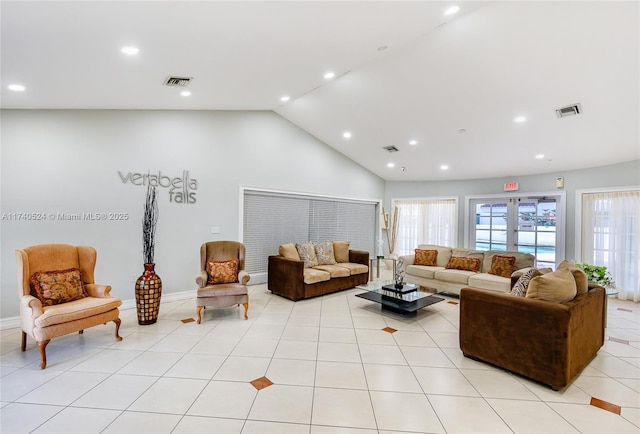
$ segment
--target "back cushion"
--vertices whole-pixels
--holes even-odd
[[[437,250],[438,254],[437,253],[436,265],[440,267],[446,267],[447,264],[452,255],[452,248],[450,247],[436,245],[422,244],[418,246],[418,249],[425,250]]]
[[[296,260],[300,260],[300,257],[296,248],[295,244],[291,243],[290,243],[279,246],[279,255],[284,257],[288,259]]]
[[[334,254],[336,262],[341,263],[349,262],[349,250],[350,242],[346,241],[333,241]]]
[[[543,300],[551,302],[562,303],[572,300],[577,295],[577,288],[576,283],[571,271],[564,269],[550,273],[535,277],[531,280],[527,289],[526,297]]]
[[[583,270],[575,265],[565,260],[558,266],[558,270],[565,269],[570,270],[576,282],[577,290],[577,294],[587,293],[588,289],[588,279],[586,275]]]
[[[427,250],[415,249],[415,256],[414,265],[433,266],[437,266],[437,260],[438,250]]]

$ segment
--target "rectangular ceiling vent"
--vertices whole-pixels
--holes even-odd
[[[581,104],[579,103],[573,105],[561,108],[556,110],[556,115],[560,118],[581,114],[582,112]]]
[[[384,149],[391,153],[399,151],[400,150],[396,147],[392,145],[393,146],[387,146],[382,148]]]
[[[168,86],[179,87],[185,87],[191,82],[193,78],[191,77],[180,77],[170,76],[165,80],[164,85]]]

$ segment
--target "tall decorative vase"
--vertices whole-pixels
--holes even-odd
[[[160,304],[162,288],[162,282],[160,278],[155,272],[155,263],[144,263],[145,272],[136,281],[135,285],[136,305],[139,325],[147,325],[154,324],[157,320]]]

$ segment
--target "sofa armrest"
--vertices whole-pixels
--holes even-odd
[[[203,270],[198,275],[195,280],[198,285],[199,288],[204,288],[207,284],[208,277],[207,272]]]
[[[240,270],[238,273],[238,280],[240,284],[245,285],[249,282],[250,278],[250,274],[244,270]]]
[[[368,266],[369,266],[369,252],[360,250],[349,250],[349,262],[354,263],[362,264]]]
[[[460,327],[459,332],[460,348],[465,355],[485,361],[547,384],[555,388],[563,387],[586,366],[604,342],[605,296],[603,287],[595,287],[566,303],[556,303],[473,288],[462,288],[460,292]]]
[[[90,297],[102,298],[106,298],[110,297],[110,292],[112,288],[110,285],[90,284],[85,284],[85,288],[87,293]]]
[[[299,260],[288,259],[282,256],[268,256],[268,288],[272,293],[286,297],[295,301],[304,298],[304,262]]]
[[[31,318],[34,319],[38,317],[43,313],[42,309],[42,305],[41,301],[37,298],[33,296],[29,295],[24,295],[20,297],[20,302],[23,307],[29,309],[31,312]]]
[[[401,271],[406,271],[406,267],[409,265],[413,265],[415,261],[415,255],[403,255],[398,258],[402,260],[403,270]]]

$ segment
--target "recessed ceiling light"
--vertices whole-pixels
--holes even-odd
[[[284,96],[283,96],[279,99],[283,102],[286,102],[290,100],[290,97],[286,95]]]
[[[181,91],[180,94],[182,96],[190,96],[192,92],[184,90],[186,91]]]
[[[8,89],[13,91],[20,92],[27,90],[25,89],[27,88],[23,85],[19,84],[10,84],[9,86],[8,84]]]
[[[387,49],[389,47],[385,45],[381,45],[383,46],[379,46],[377,50],[379,51],[383,51]]]
[[[447,165],[441,165],[440,168],[442,170],[448,170],[449,166]]]
[[[456,131],[460,134],[462,134],[466,133],[467,130],[463,128],[461,128]]]
[[[137,47],[129,46],[124,46],[126,47],[122,47],[121,50],[122,53],[130,56],[135,55],[139,53],[139,49]]]
[[[524,116],[517,116],[519,117],[515,117],[514,120],[515,123],[522,123],[526,121],[526,117]]]
[[[542,159],[546,156],[543,154],[538,154],[534,157],[537,159]]]
[[[343,137],[348,139],[349,138],[353,137],[352,136],[352,134],[348,131],[347,131],[343,133]]]
[[[387,162],[387,167],[391,168],[395,167],[395,164],[393,162],[389,162],[388,164]]]
[[[446,10],[445,10],[444,14],[445,16],[449,16],[457,13],[460,9],[460,7],[456,5],[457,6],[452,6]]]
[[[415,140],[410,140],[409,143],[409,145],[416,145],[418,142]]]
[[[335,73],[333,72],[328,72],[324,74],[324,78],[328,80],[333,79],[335,77]]]

